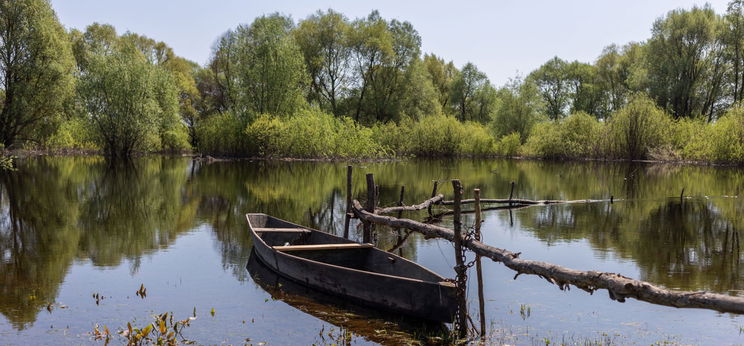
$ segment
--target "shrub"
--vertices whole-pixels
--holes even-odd
[[[448,116],[429,116],[415,123],[412,129],[412,142],[411,153],[417,156],[454,156],[457,152],[458,143],[464,134],[460,131],[460,124],[454,117]]]
[[[220,155],[243,155],[251,153],[242,133],[245,128],[245,123],[241,118],[230,112],[212,115],[199,122],[196,128],[196,135],[198,139],[199,147],[199,152]]]
[[[709,160],[711,150],[709,137],[711,130],[711,126],[702,119],[685,119],[676,120],[671,129],[671,146],[681,158],[689,160]]]
[[[744,163],[744,109],[740,106],[736,106],[729,111],[715,123],[711,127],[707,139],[710,144],[710,160],[718,162],[731,163]]]
[[[521,145],[521,136],[519,132],[515,132],[501,138],[496,145],[496,151],[499,155],[506,156],[510,157],[518,155]]]
[[[461,154],[478,156],[491,155],[496,154],[496,140],[485,126],[476,122],[467,122],[461,125],[463,134],[458,152]]]
[[[647,157],[651,149],[659,147],[667,143],[669,138],[672,121],[670,116],[656,106],[654,102],[643,94],[632,97],[629,103],[613,115],[609,123],[610,148],[609,153],[617,158],[636,159],[643,159]]]
[[[257,155],[265,157],[323,158],[349,157],[368,158],[384,156],[383,146],[374,141],[374,132],[370,129],[362,126],[347,118],[336,118],[331,115],[315,110],[308,110],[287,119],[264,115],[259,117],[245,129],[244,134],[251,147],[251,152]]]
[[[580,111],[562,120],[538,123],[533,129],[524,147],[525,155],[547,158],[580,158],[595,157],[600,155],[600,149],[599,142],[602,126],[594,117]]]

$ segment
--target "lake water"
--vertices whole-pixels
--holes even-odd
[[[127,165],[112,165],[97,157],[42,157],[18,160],[18,171],[0,174],[0,344],[67,344],[98,343],[91,334],[97,324],[114,332],[127,326],[145,326],[158,314],[172,311],[178,320],[197,315],[182,335],[201,344],[356,344],[375,343],[392,344],[436,341],[442,328],[348,304],[280,279],[251,257],[252,240],[246,230],[245,212],[260,212],[337,234],[343,234],[346,163],[237,161],[205,163],[183,158],[145,157]],[[365,200],[364,173],[374,173],[383,207],[396,204],[401,184],[406,186],[405,203],[418,203],[430,197],[433,180],[440,180],[440,191],[450,200],[453,192],[448,179],[461,178],[468,199],[477,186],[485,198],[507,198],[514,180],[516,197],[532,199],[597,199],[603,202],[546,206],[484,212],[484,243],[522,253],[521,258],[551,262],[576,269],[614,272],[677,290],[704,290],[739,296],[744,288],[740,239],[744,202],[738,196],[744,180],[741,169],[649,164],[569,163],[462,159],[364,163],[354,163],[354,196]],[[604,289],[592,295],[577,289],[563,291],[541,279],[525,275],[513,280],[514,273],[500,264],[484,260],[484,282],[490,343],[530,344],[551,343],[674,343],[693,344],[744,343],[744,317],[704,310],[663,307],[629,299],[625,304],[611,301]],[[454,277],[454,251],[451,243],[412,234],[396,252],[447,277]],[[398,245],[398,232],[378,227],[375,239],[379,248],[390,249]],[[477,294],[472,279],[468,299],[477,325]],[[354,239],[361,239],[361,229],[354,221],[351,232]],[[427,213],[407,213],[408,218],[423,220]],[[145,298],[135,294],[142,284],[147,289]],[[473,225],[472,215],[467,215],[463,224]],[[451,218],[443,218],[442,225],[451,226]],[[682,188],[687,198],[680,200]]]

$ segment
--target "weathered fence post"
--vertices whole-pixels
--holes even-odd
[[[480,322],[480,334],[482,338],[486,336],[486,322],[484,302],[484,292],[481,262],[481,256],[476,254],[476,268],[478,291]],[[477,241],[481,241],[481,216],[480,193],[480,189],[474,189],[475,209],[475,238]]]
[[[367,190],[367,203],[366,210],[371,213],[374,213],[376,205],[376,190],[375,186],[374,177],[372,173],[368,173],[366,176]],[[364,222],[363,241],[365,243],[371,243],[371,236],[373,228],[373,224],[369,222]]]
[[[431,198],[435,197],[437,193],[438,183],[438,181],[434,181],[432,194]],[[432,216],[432,207],[430,204],[427,209],[430,219]]]
[[[509,206],[512,206],[511,200],[513,199],[513,195],[515,184],[515,183],[513,180],[511,183],[511,188],[509,198]]]
[[[346,208],[346,213],[344,227],[344,238],[349,238],[349,230],[352,208],[352,166],[348,164],[347,168],[346,191],[346,203],[347,201]]]
[[[466,267],[464,263],[462,244],[462,237],[461,205],[463,190],[460,180],[454,179],[452,182],[454,193],[454,236],[455,258],[456,263],[455,270],[457,274],[458,315],[456,321],[458,334],[459,338],[465,338],[467,335],[467,316],[468,318],[466,295],[466,284],[467,280]]]
[[[400,194],[398,204],[398,206],[403,206],[404,204],[404,200],[405,186],[402,185],[400,190]],[[401,218],[402,216],[402,210],[400,210],[397,215],[397,218]]]

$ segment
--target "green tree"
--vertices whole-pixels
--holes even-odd
[[[733,83],[732,98],[734,103],[741,101],[744,97],[744,1],[740,0],[735,0],[728,3],[727,11],[723,18],[724,19],[723,40],[725,43],[724,51],[732,69],[729,82]]]
[[[650,151],[663,145],[669,138],[669,131],[672,125],[670,117],[661,109],[656,106],[653,101],[643,94],[633,96],[626,106],[613,115],[609,123],[611,150],[615,156],[631,160],[647,158]]]
[[[461,121],[471,120],[483,122],[490,120],[490,114],[493,109],[493,103],[495,100],[495,91],[485,73],[479,71],[475,65],[471,63],[467,63],[453,81],[450,96],[450,101],[454,109],[458,119]]]
[[[367,18],[355,20],[352,24],[352,30],[350,36],[350,45],[352,49],[352,56],[354,60],[355,76],[356,82],[354,88],[352,97],[355,101],[354,119],[359,122],[365,107],[367,100],[370,86],[374,81],[376,76],[376,72],[386,61],[391,61],[394,54],[393,49],[392,35],[388,29],[387,22],[381,17],[377,11],[373,11]]]
[[[406,71],[402,85],[403,88],[402,93],[403,97],[401,101],[400,113],[413,119],[418,120],[422,119],[426,116],[437,115],[442,113],[442,107],[439,101],[439,96],[437,88],[433,85],[432,80],[427,71],[423,61],[417,59]]]
[[[9,148],[23,141],[40,139],[51,134],[62,115],[65,104],[74,90],[72,74],[74,63],[67,35],[47,0],[0,0],[0,87],[1,93],[0,102],[0,143]]]
[[[695,7],[690,10],[675,9],[655,22],[652,29],[652,38],[648,41],[647,62],[649,73],[649,93],[659,106],[670,112],[675,118],[708,115],[721,96],[720,79],[715,76],[718,72],[716,68],[720,69],[719,48],[719,27],[721,23],[720,17],[708,6],[701,8]]]
[[[534,125],[541,120],[541,112],[543,108],[542,99],[535,84],[530,81],[525,81],[518,78],[512,80],[499,90],[497,94],[496,108],[494,114],[494,118],[491,126],[496,136],[501,137],[514,133],[518,133],[522,142],[526,141],[531,130]]]
[[[428,72],[433,84],[436,89],[439,102],[443,111],[445,111],[451,108],[449,103],[450,97],[450,90],[454,80],[458,74],[458,70],[451,61],[447,63],[442,59],[433,54],[425,54],[423,60],[423,62]]]
[[[235,33],[236,60],[238,95],[238,112],[243,113],[259,114],[266,113],[280,115],[290,115],[299,110],[305,103],[304,97],[307,78],[302,54],[290,32],[293,27],[292,19],[276,14],[257,18],[250,26],[239,26]]]
[[[160,140],[168,137],[168,133],[177,129],[180,124],[178,120],[178,91],[170,73],[158,66],[152,64],[134,47],[129,44],[111,54],[93,56],[89,61],[88,68],[81,78],[79,91],[91,121],[97,130],[96,138],[106,154],[112,157],[126,157],[137,151],[157,148],[161,148]]]
[[[568,78],[569,82],[572,86],[571,105],[571,114],[575,113],[584,112],[592,115],[600,119],[605,118],[608,114],[608,110],[606,94],[602,86],[597,72],[597,68],[592,65],[575,61],[568,65]]]
[[[547,115],[554,120],[564,117],[570,106],[571,89],[571,85],[568,81],[568,63],[558,57],[554,57],[529,75],[528,79],[534,82],[545,102]]]
[[[626,104],[628,97],[632,90],[642,89],[642,85],[646,84],[645,75],[644,59],[641,45],[637,43],[632,43],[621,47],[613,44],[605,48],[595,64],[598,84],[606,98],[606,109],[609,113],[617,111]]]
[[[419,59],[421,40],[420,36],[409,22],[403,22],[393,19],[387,23],[387,29],[390,34],[392,46],[392,53],[388,60],[384,60],[380,67],[374,70],[370,85],[370,92],[367,105],[369,113],[374,115],[375,120],[380,121],[400,120],[402,102],[405,98],[407,73]]]
[[[319,11],[315,14],[300,22],[298,26],[293,32],[295,38],[303,54],[306,67],[311,83],[309,98],[310,102],[318,103],[323,109],[329,111],[336,116],[340,115],[339,103],[349,85],[351,76],[351,49],[349,45],[349,37],[351,26],[347,18],[341,14],[332,10],[325,12]]]

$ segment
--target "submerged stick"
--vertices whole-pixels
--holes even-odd
[[[744,297],[730,296],[722,294],[703,292],[679,291],[671,291],[646,282],[626,277],[619,274],[596,271],[580,271],[541,261],[525,260],[519,258],[520,253],[514,253],[507,250],[493,247],[472,239],[463,239],[463,246],[473,251],[477,254],[502,263],[509,268],[517,272],[515,278],[522,274],[536,275],[557,286],[562,290],[569,289],[571,285],[591,293],[599,289],[608,289],[610,299],[623,303],[627,297],[655,304],[681,308],[699,308],[739,314],[744,314]],[[446,239],[450,241],[454,241],[454,231],[440,226],[427,224],[407,219],[399,219],[387,216],[377,215],[363,210],[360,203],[356,199],[353,203],[353,211],[360,219],[378,224],[409,229],[423,234],[430,237],[437,237]]]

